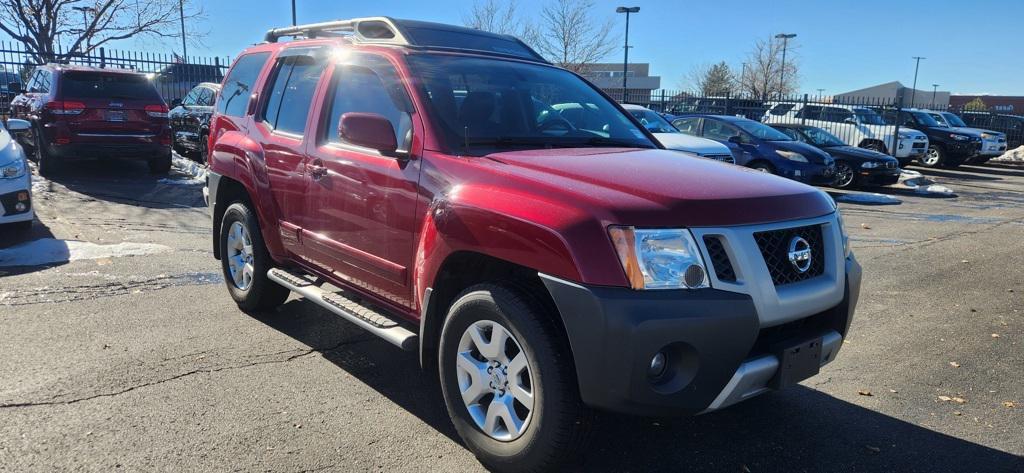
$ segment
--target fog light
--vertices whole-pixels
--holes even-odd
[[[24,212],[27,208],[27,207],[24,203],[20,202],[15,205],[15,211],[18,212]]]
[[[662,352],[658,352],[651,360],[649,370],[649,376],[653,378],[657,378],[664,374],[666,367],[666,355]]]
[[[689,288],[696,288],[703,285],[707,274],[702,266],[695,264],[691,264],[686,270],[683,277],[684,284]]]

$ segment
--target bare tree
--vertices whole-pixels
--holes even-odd
[[[794,93],[798,89],[799,81],[799,70],[798,61],[793,52],[795,48],[791,41],[787,52],[784,75],[782,60],[783,42],[774,38],[757,41],[748,56],[739,80],[740,91],[763,100]]]
[[[585,72],[587,65],[597,62],[611,54],[617,47],[618,38],[612,34],[612,22],[610,18],[603,22],[595,21],[594,1],[590,0],[554,0],[542,9],[533,44],[541,54],[560,66],[578,73]]]
[[[708,96],[723,96],[732,94],[736,90],[737,84],[737,80],[728,65],[724,61],[717,64],[707,65],[707,64],[696,66],[684,77],[683,82],[687,88],[701,95]]]
[[[60,61],[70,56],[86,54],[111,42],[135,37],[168,38],[180,38],[179,0],[1,0],[0,5],[0,30],[23,44],[33,59],[39,62]],[[193,0],[182,0],[186,23],[203,15],[201,9]]]
[[[536,30],[533,24],[521,17],[518,13],[518,4],[516,0],[511,0],[504,2],[496,0],[476,0],[469,14],[463,17],[463,24],[468,27],[480,30],[501,34],[517,36],[528,44],[536,44]]]

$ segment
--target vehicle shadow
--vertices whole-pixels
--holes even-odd
[[[568,471],[607,472],[691,471],[696,472],[835,471],[902,472],[1023,471],[1024,458],[930,430],[829,396],[807,387],[799,386],[742,403],[720,412],[691,418],[653,419],[606,414],[601,414],[590,450]],[[437,383],[420,370],[416,353],[401,351],[308,302],[300,299],[290,301],[262,321],[276,330],[314,348],[342,370],[383,395],[450,439],[460,443],[448,417]]]
[[[989,162],[983,165],[961,165],[960,168],[973,173],[986,174],[1011,177],[1024,177],[1024,166],[1016,165],[1010,165],[994,163]]]
[[[1004,180],[1003,178],[986,175],[977,175],[975,170],[961,166],[955,171],[951,170],[931,169],[925,168],[918,171],[927,176],[941,177],[950,179],[970,181],[997,181]]]
[[[33,222],[32,228],[25,233],[0,231],[0,277],[22,274],[26,274],[65,264],[70,256],[70,252],[65,244],[56,238],[50,229],[36,217]],[[25,253],[31,251],[38,252],[45,248],[39,247],[22,249],[16,247],[38,240],[48,240],[45,249],[53,262],[41,265],[11,265],[12,259],[21,260],[26,256],[34,256]]]
[[[201,185],[175,185],[167,183],[186,177],[177,174],[174,169],[168,176],[151,175],[146,162],[135,160],[88,160],[64,164],[62,172],[49,179],[75,192],[96,199],[147,208],[159,209],[170,208],[193,208],[205,206]]]

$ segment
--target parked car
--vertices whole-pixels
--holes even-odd
[[[31,195],[31,173],[23,149],[18,144],[14,134],[28,131],[31,125],[28,121],[17,119],[8,119],[6,126],[0,120],[0,233],[5,233],[9,227],[24,232],[31,228],[34,217],[34,212]]]
[[[952,130],[940,125],[925,111],[917,109],[905,109],[900,111],[897,118],[896,110],[890,109],[885,109],[879,111],[888,124],[894,124],[899,123],[901,130],[905,127],[916,129],[927,134],[929,143],[928,152],[922,157],[917,158],[920,164],[927,167],[955,167],[961,164],[969,158],[977,154],[980,149],[982,140],[980,133],[965,131]]]
[[[670,113],[678,115],[697,113],[707,114],[740,116],[753,120],[759,120],[766,111],[766,106],[764,101],[756,99],[725,97],[688,97],[679,100],[668,109]]]
[[[904,127],[899,129],[899,136],[894,140],[895,126],[887,122],[872,109],[865,107],[836,104],[808,104],[788,102],[769,102],[770,107],[760,121],[769,124],[802,124],[823,128],[843,140],[847,144],[891,155],[898,159],[901,166],[905,166],[917,158],[924,157],[928,148],[928,139],[926,134],[918,130]]]
[[[690,153],[702,157],[735,164],[735,159],[728,147],[716,141],[682,133],[674,127],[658,113],[639,105],[623,104],[622,107],[643,125],[665,148]]]
[[[213,103],[222,86],[212,83],[201,83],[190,91],[183,100],[177,100],[173,103],[169,115],[169,121],[172,133],[174,150],[183,155],[191,157],[201,163],[206,163],[210,120],[213,113]]]
[[[835,168],[833,159],[829,154],[814,147],[794,140],[788,136],[768,126],[755,121],[739,117],[715,115],[684,115],[672,123],[681,132],[718,141],[730,147],[734,156],[738,156],[736,164],[778,175],[809,184],[828,185],[832,183],[835,177]]]
[[[807,125],[787,124],[774,124],[772,127],[786,134],[794,140],[814,146],[826,152],[836,161],[836,176],[833,185],[839,188],[851,188],[866,185],[883,186],[898,183],[901,171],[894,157],[876,151],[850,146],[824,129]]]
[[[969,158],[970,162],[979,163],[983,163],[994,157],[1000,156],[1007,151],[1007,139],[1004,133],[978,128],[970,127],[963,122],[959,117],[951,112],[945,111],[928,111],[929,115],[940,125],[948,128],[954,131],[963,131],[974,134],[980,135],[982,141],[978,153],[974,156]]]
[[[13,90],[20,90],[20,77],[14,72],[0,70],[0,115],[5,115],[9,113],[9,104],[16,94]]]
[[[213,83],[220,84],[224,78],[222,68],[218,65],[174,63],[166,66],[153,76],[153,80],[155,85],[163,98],[167,103],[171,103],[175,100],[181,100],[199,83]]]
[[[973,112],[970,111],[959,114],[965,124],[971,127],[987,129],[1003,133],[1006,135],[1008,149],[1016,149],[1024,144],[1024,116],[983,112]]]
[[[275,29],[238,56],[219,95],[212,123],[208,195],[212,212],[214,256],[221,261],[228,292],[243,311],[278,308],[292,292],[396,346],[419,352],[422,365],[437,379],[456,433],[485,466],[498,471],[556,471],[582,451],[593,409],[648,415],[693,414],[715,410],[809,377],[837,356],[858,299],[861,276],[833,200],[824,193],[802,184],[665,150],[601,91],[576,74],[554,67],[517,38],[453,26],[377,17]],[[568,102],[581,106],[550,113]]]
[[[26,84],[27,89],[12,101],[12,115],[32,123],[31,131],[25,135],[23,143],[32,150],[42,175],[49,176],[74,160],[128,158],[147,161],[151,172],[161,174],[169,172],[171,164],[171,136],[168,124],[168,108],[145,75],[124,70],[53,64],[37,67]]]

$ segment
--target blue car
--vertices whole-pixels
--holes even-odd
[[[737,164],[813,185],[831,185],[836,177],[834,160],[829,154],[817,148],[794,140],[785,134],[759,122],[745,118],[732,116],[684,114],[671,122],[681,132],[718,141],[729,147],[733,154]]]

